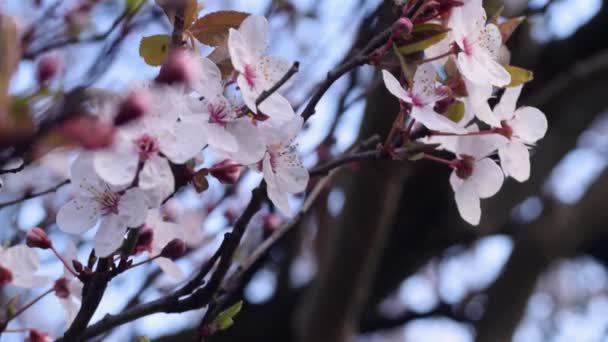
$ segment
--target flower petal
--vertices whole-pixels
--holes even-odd
[[[236,30],[231,28],[230,30],[229,28],[228,46],[229,51],[231,60],[235,70],[241,73],[245,71],[245,66],[251,64],[253,59],[248,47],[243,37],[240,32]]]
[[[124,193],[120,198],[118,205],[118,212],[120,217],[127,226],[133,228],[143,225],[145,221],[147,213],[146,195],[140,188],[131,188]]]
[[[78,196],[71,200],[62,207],[59,211],[56,218],[56,222],[59,228],[66,233],[75,234],[80,234],[92,228],[96,223],[101,214],[101,208],[98,202],[92,198],[82,197]]]
[[[467,183],[474,183],[477,193],[480,198],[488,198],[496,194],[500,189],[504,181],[504,175],[500,167],[490,158],[484,158],[475,163],[471,177],[468,179]]]
[[[267,84],[266,85],[265,90],[269,89],[279,82],[286,74],[288,72],[292,65],[286,58],[270,56],[266,56],[261,59],[259,67],[260,69],[260,73],[265,79]],[[279,88],[278,92],[284,91],[290,87],[295,81],[295,75],[294,75]]]
[[[446,96],[441,96],[437,93],[436,88],[436,77],[437,73],[435,68],[432,63],[426,63],[419,66],[416,71],[414,77],[412,92],[418,96],[422,102],[426,104],[430,104],[434,103],[440,99]]]
[[[224,127],[217,124],[209,123],[204,126],[204,130],[207,137],[208,143],[211,147],[216,148],[228,152],[236,152],[238,149],[238,144],[236,138]]]
[[[259,111],[268,116],[274,119],[283,120],[288,120],[292,119],[295,115],[293,108],[290,103],[285,97],[280,94],[275,92],[262,102],[258,106]]]
[[[545,114],[538,109],[533,107],[520,107],[515,113],[515,118],[510,123],[514,133],[514,135],[528,143],[532,144],[544,137],[548,128],[548,124]]]
[[[140,173],[138,186],[146,193],[148,207],[154,208],[159,206],[167,197],[173,193],[175,185],[174,177],[169,164],[167,160],[159,156],[154,156],[145,163]]]
[[[192,86],[194,90],[207,99],[212,99],[223,94],[224,90],[222,83],[222,75],[220,70],[215,63],[214,63],[209,59],[205,57],[201,57],[201,76],[199,80]]]
[[[269,198],[272,202],[284,215],[288,216],[292,216],[292,211],[290,206],[287,192],[281,190],[271,186],[267,186],[267,193]]]
[[[382,73],[385,86],[390,93],[403,101],[408,103],[412,103],[412,99],[407,92],[401,85],[397,78],[390,73],[390,72],[386,70],[382,70]]]
[[[246,43],[250,53],[258,60],[264,54],[268,47],[269,42],[268,33],[268,22],[265,17],[257,15],[250,15],[242,22],[239,31],[243,39]]]
[[[494,113],[499,120],[511,120],[515,114],[516,104],[521,92],[523,85],[518,86],[506,88],[501,98],[499,103],[494,107]]]
[[[455,122],[446,117],[435,112],[432,107],[428,106],[424,107],[413,106],[411,113],[412,118],[423,124],[428,129],[445,133],[456,133],[463,134],[467,132],[466,129],[460,126]]]
[[[70,177],[72,186],[82,195],[88,197],[94,197],[96,194],[101,193],[107,190],[107,185],[95,172],[93,160],[93,155],[86,153],[81,153],[78,157],[72,164],[70,170]]]
[[[528,149],[523,143],[516,141],[511,141],[510,143],[498,150],[502,169],[507,176],[510,176],[520,182],[524,182],[529,179],[530,173],[530,157]]]
[[[459,213],[464,220],[472,225],[478,225],[481,217],[481,213],[480,200],[475,188],[475,185],[470,182],[464,182],[459,188],[455,190],[455,199]]]
[[[128,149],[117,148],[110,150],[104,150],[95,153],[94,164],[95,172],[105,181],[116,186],[125,186],[131,183],[135,177],[139,161],[139,155],[135,149]]]
[[[167,258],[162,257],[155,260],[156,262],[164,273],[173,278],[176,280],[181,280],[185,278],[185,274],[184,273],[175,262]]]
[[[157,136],[160,150],[171,161],[176,164],[183,164],[200,153],[207,142],[207,137],[202,128],[206,123],[203,115],[192,114],[180,117],[180,121],[173,123],[173,128],[165,131]]]
[[[104,217],[94,238],[95,254],[100,257],[107,257],[119,248],[123,242],[127,230],[127,226],[119,216],[110,214]]]

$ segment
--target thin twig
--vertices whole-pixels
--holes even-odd
[[[63,186],[69,184],[71,180],[65,180],[60,183],[46,190],[38,192],[26,194],[20,198],[13,200],[8,202],[0,203],[0,209],[1,209],[8,206],[17,204],[26,200],[46,195],[52,193],[56,191]]]

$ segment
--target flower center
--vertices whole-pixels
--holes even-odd
[[[118,193],[107,191],[98,196],[97,201],[101,204],[103,214],[106,215],[111,213],[118,214],[118,207],[120,199],[120,195]]]
[[[2,266],[0,266],[0,286],[3,286],[8,284],[12,282],[13,278],[12,272],[8,269]]]
[[[473,54],[474,42],[470,41],[469,39],[465,37],[463,40],[463,49],[464,53],[470,56]]]
[[[246,80],[248,85],[252,88],[255,86],[255,78],[256,80],[255,70],[251,65],[247,64],[244,68],[244,72],[243,74]]]
[[[466,155],[461,155],[459,160],[455,163],[454,168],[455,166],[456,175],[460,178],[465,180],[471,177],[474,169],[475,160],[472,156]]]
[[[145,134],[135,140],[135,143],[139,153],[140,161],[144,161],[148,159],[159,152],[159,148],[157,140],[153,137],[148,134]]]
[[[209,123],[217,124],[223,126],[225,126],[227,122],[226,118],[227,114],[227,111],[224,105],[218,105],[208,104],[209,118]]]
[[[418,96],[413,94],[411,94],[412,104],[413,106],[418,107],[423,107],[425,104],[422,99]]]

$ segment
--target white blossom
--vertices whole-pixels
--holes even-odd
[[[24,245],[16,245],[11,247],[5,248],[0,247],[0,286],[10,284],[22,288],[29,288],[43,286],[49,282],[50,278],[44,276],[34,275],[38,270],[40,265],[40,261],[38,256],[34,250]]]
[[[187,240],[185,235],[181,227],[175,223],[164,221],[159,210],[157,209],[153,209],[148,211],[145,227],[151,229],[153,233],[153,238],[150,253],[152,257],[159,255],[164,247],[171,241],[175,239]],[[175,262],[170,259],[162,257],[158,257],[155,261],[166,274],[178,280],[184,279],[185,275],[184,273]]]

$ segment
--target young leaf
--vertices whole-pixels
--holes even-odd
[[[464,103],[460,101],[456,101],[449,106],[446,115],[449,119],[455,122],[459,122],[463,119],[465,112],[465,107]]]
[[[159,66],[163,64],[167,57],[169,52],[171,38],[167,35],[154,35],[152,36],[143,37],[140,43],[139,49],[139,53],[146,63],[153,66]]]
[[[512,18],[500,24],[498,24],[498,27],[502,36],[503,43],[506,43],[513,33],[526,18],[525,16],[519,16],[521,17]]]
[[[218,315],[214,320],[213,325],[217,326],[219,330],[223,330],[227,329],[234,324],[234,317],[239,313],[242,308],[243,301],[239,301],[220,313]]]
[[[230,28],[238,28],[240,25],[249,15],[248,13],[233,11],[219,11],[217,12],[210,13],[200,18],[190,27],[189,31],[202,43],[206,45],[215,47],[223,44],[228,39],[228,33]]]
[[[511,76],[511,83],[507,87],[514,87],[528,82],[534,79],[533,72],[529,70],[509,65],[510,66],[506,66],[506,70],[508,71]]]
[[[449,31],[438,24],[423,24],[415,26],[412,32],[413,37],[410,43],[399,47],[398,50],[402,55],[408,55],[422,51],[435,44],[438,43],[446,37]]]

